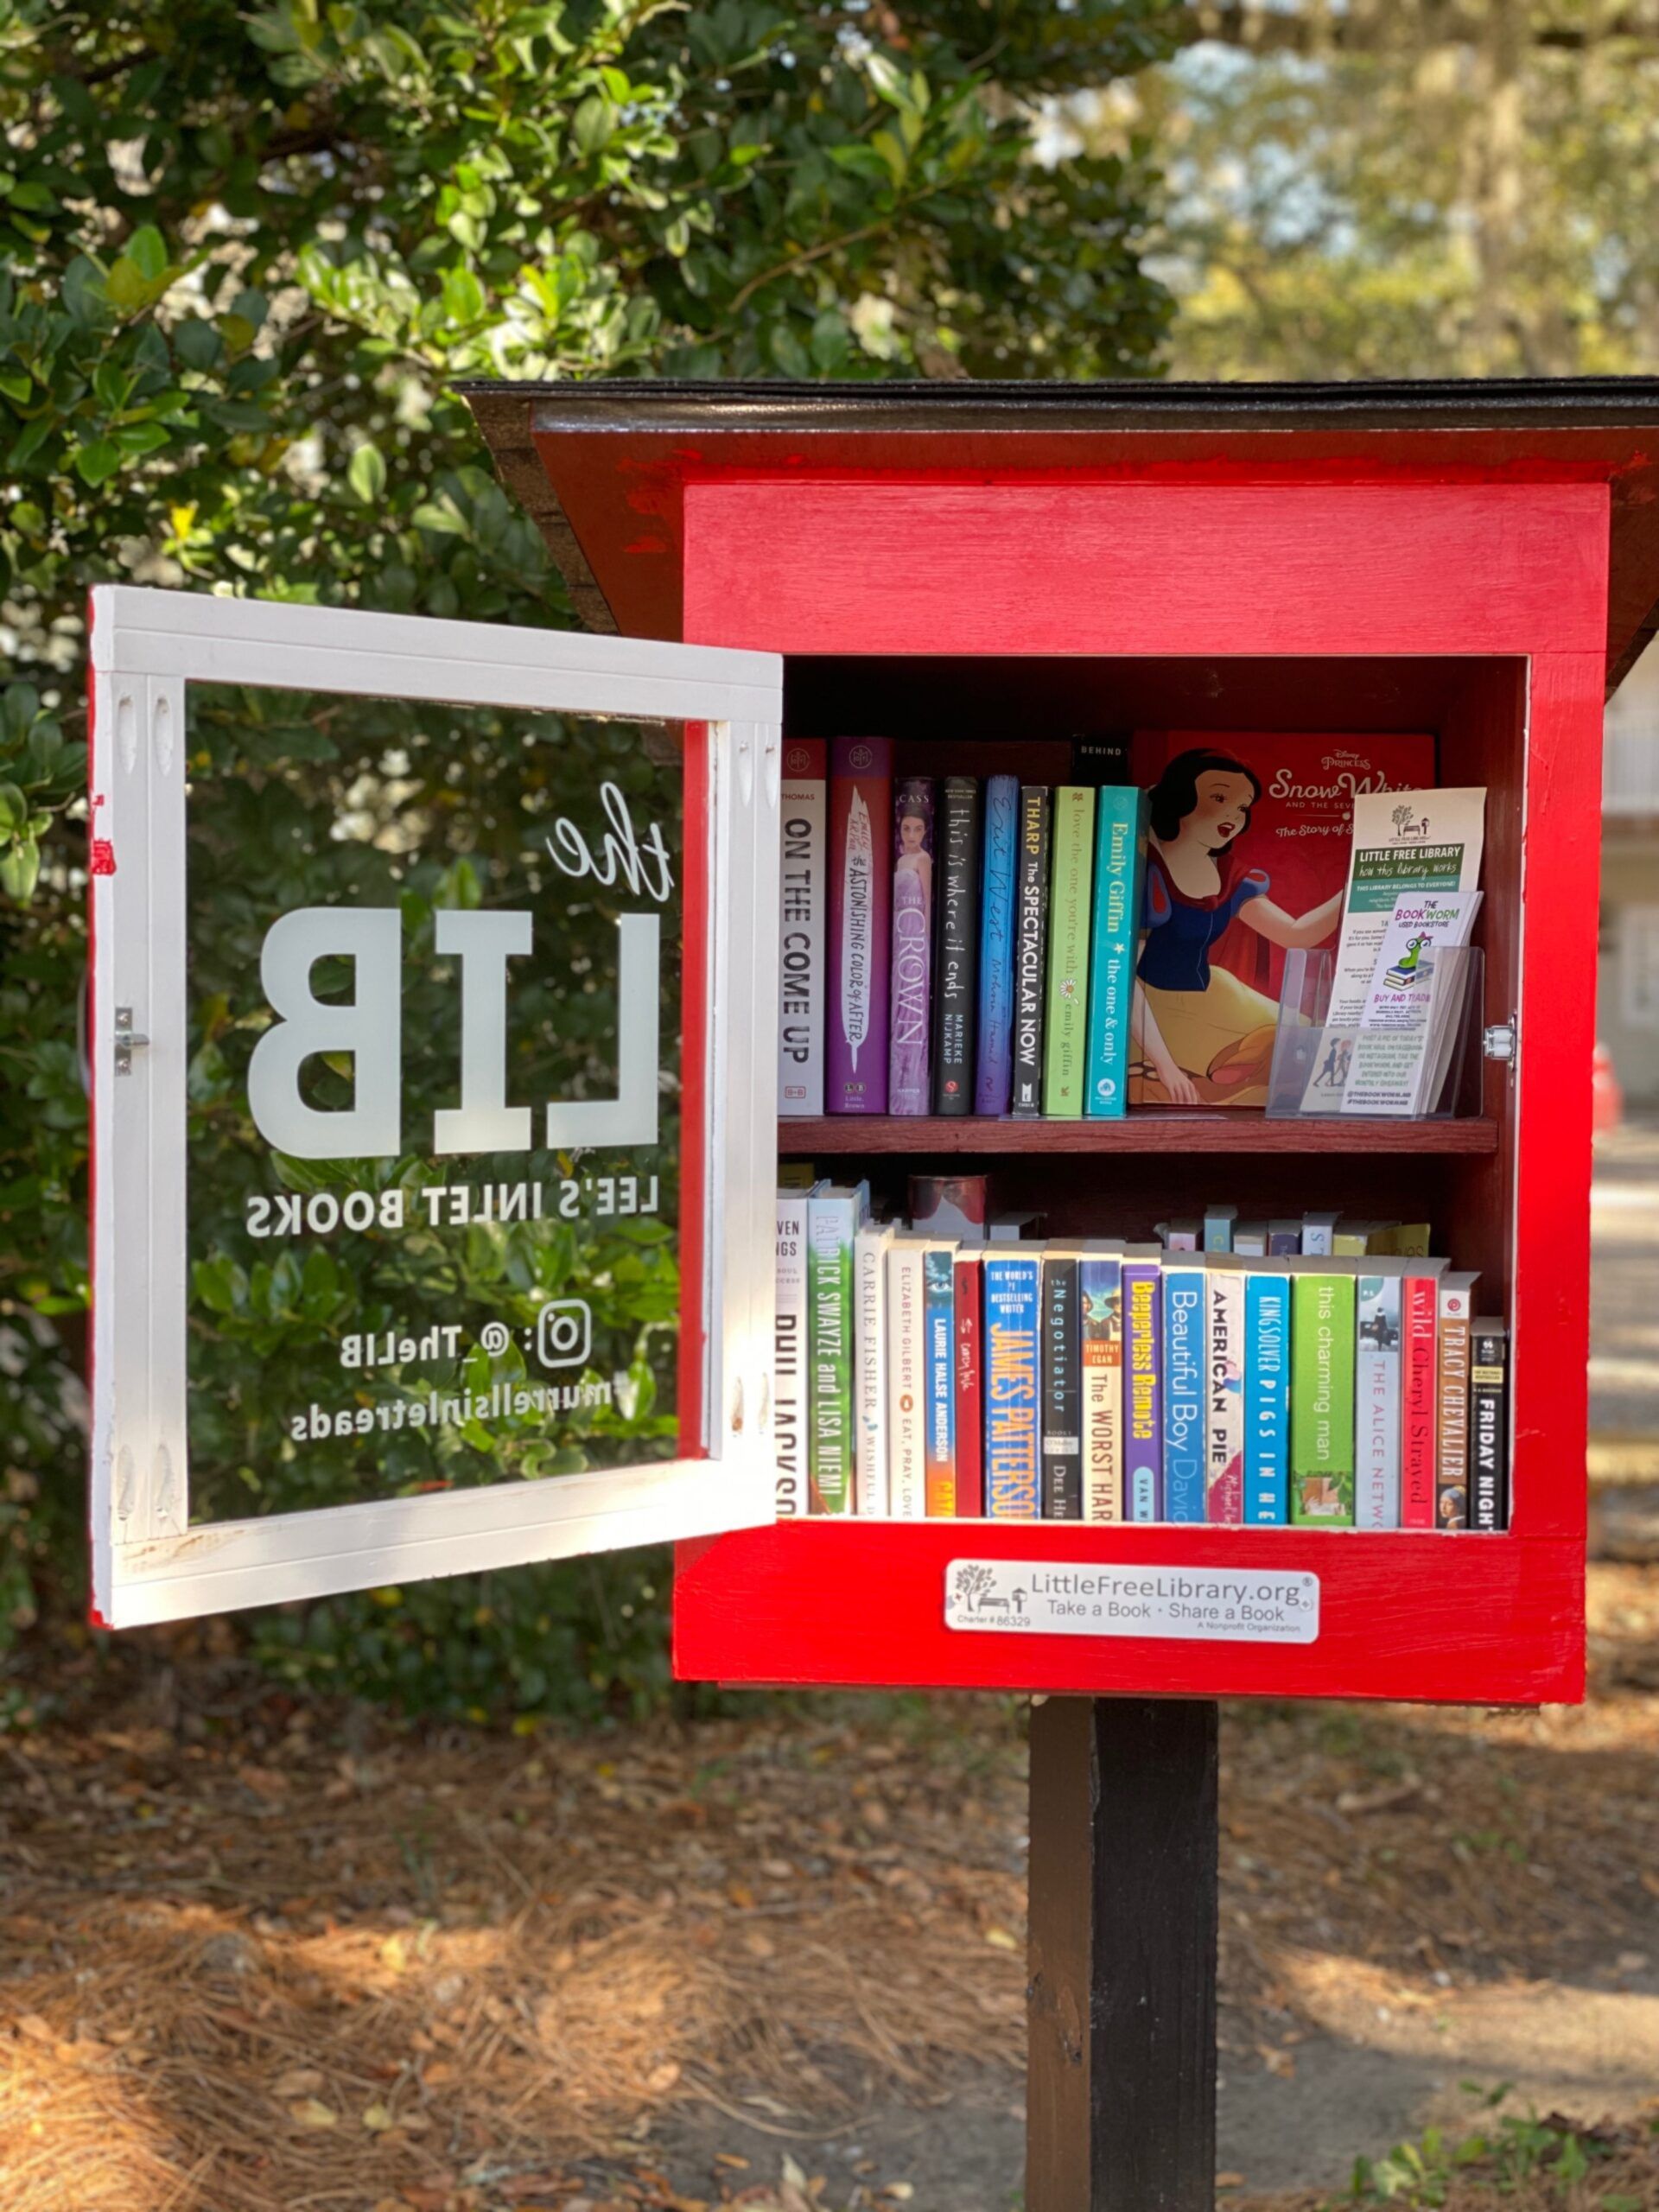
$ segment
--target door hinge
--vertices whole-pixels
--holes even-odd
[[[1484,1026],[1483,1033],[1483,1056],[1490,1061],[1513,1065],[1516,1059],[1518,1050],[1518,1020],[1513,1014],[1506,1020]]]
[[[146,1047],[151,1043],[149,1038],[135,1030],[133,1025],[133,1008],[119,1005],[115,1011],[114,1073],[119,1077],[130,1076],[132,1069],[132,1054],[135,1050]]]

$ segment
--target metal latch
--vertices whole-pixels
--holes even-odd
[[[1517,1023],[1513,1015],[1509,1020],[1485,1026],[1483,1032],[1483,1054],[1487,1060],[1512,1065],[1516,1058],[1518,1044]]]
[[[114,1072],[120,1077],[131,1073],[133,1051],[149,1046],[150,1039],[145,1035],[136,1032],[133,1027],[133,1009],[130,1007],[118,1007],[115,1011]]]

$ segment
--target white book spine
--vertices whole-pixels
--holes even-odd
[[[887,1261],[889,1512],[893,1517],[925,1517],[925,1373],[924,1252],[920,1244],[894,1243],[889,1249]]]
[[[1401,1526],[1402,1464],[1402,1282],[1397,1275],[1368,1275],[1362,1271],[1357,1280],[1355,1378],[1355,1526],[1359,1529],[1391,1529]]]
[[[826,982],[828,790],[822,744],[787,746],[781,789],[782,837],[779,1109],[780,1116],[818,1116],[823,1113]]]
[[[1240,1270],[1213,1268],[1206,1270],[1205,1410],[1207,1459],[1205,1492],[1205,1520],[1220,1524],[1236,1525],[1243,1519],[1245,1274]]]
[[[780,1193],[777,1201],[776,1311],[773,1370],[773,1428],[776,1468],[776,1508],[779,1519],[802,1517],[808,1512],[807,1416],[808,1297],[806,1193]]]
[[[868,1224],[859,1230],[855,1239],[855,1430],[854,1510],[856,1516],[886,1517],[889,1513],[887,1369],[887,1258],[893,1242],[891,1230]]]

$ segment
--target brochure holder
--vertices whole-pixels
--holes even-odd
[[[1326,1023],[1337,957],[1331,949],[1286,953],[1266,1114],[1272,1118],[1358,1118],[1391,1109],[1344,1103],[1351,1081],[1354,1035],[1331,1032]],[[1440,1061],[1425,1077],[1423,1105],[1414,1114],[1393,1110],[1392,1118],[1422,1120],[1457,1118],[1481,1113],[1479,1032],[1484,1000],[1484,957],[1481,947],[1444,948],[1435,955],[1436,984],[1429,1024],[1421,1033],[1424,1050]]]

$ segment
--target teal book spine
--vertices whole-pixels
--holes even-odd
[[[1116,1119],[1125,1112],[1131,1051],[1130,1027],[1145,851],[1144,794],[1135,786],[1108,785],[1096,791],[1094,883],[1090,966],[1085,1116]]]

